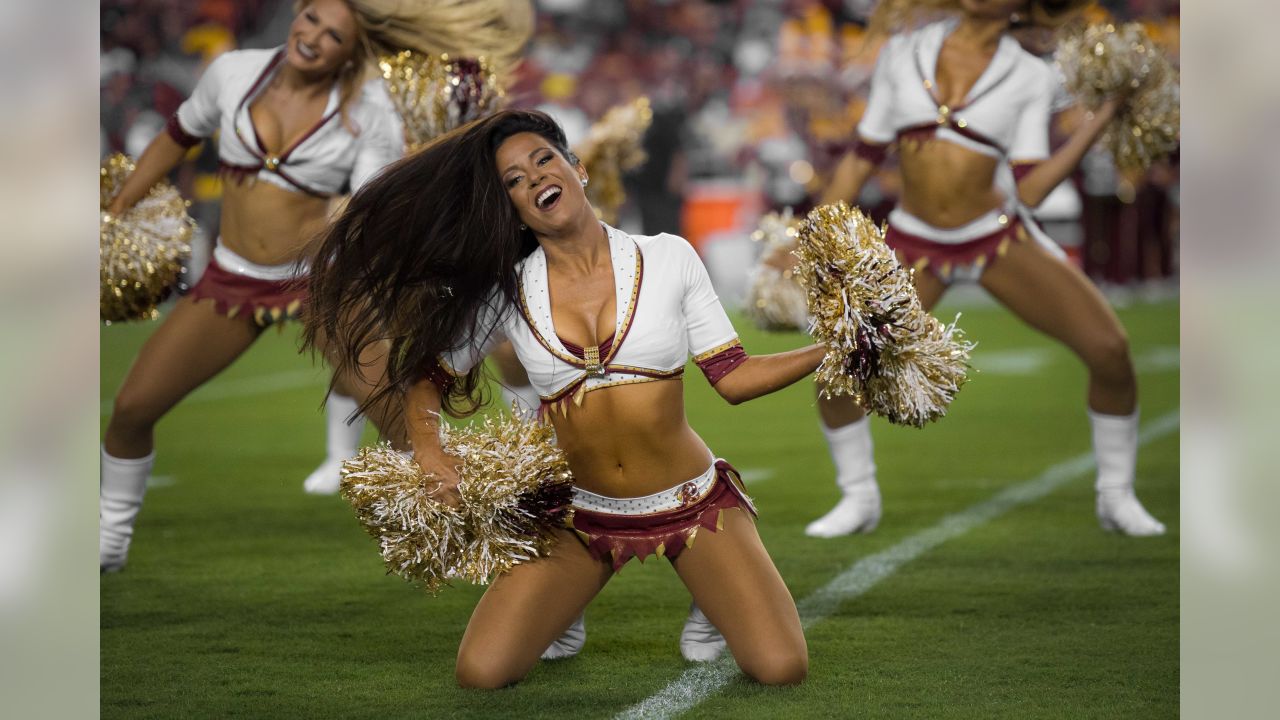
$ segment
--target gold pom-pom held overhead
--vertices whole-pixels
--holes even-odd
[[[379,67],[388,93],[403,122],[407,151],[412,152],[442,134],[500,109],[505,101],[505,93],[500,79],[495,75],[486,59],[451,58],[448,54],[428,55],[406,50],[397,54],[381,57]]]
[[[773,260],[780,256],[792,261],[801,221],[793,216],[791,208],[787,208],[783,213],[769,213],[762,217],[757,228],[751,235],[751,239],[763,245],[763,250],[755,268],[751,271],[744,313],[760,328],[769,331],[782,331],[807,330],[807,296],[792,268],[780,269]]]
[[[357,457],[344,463],[341,491],[367,532],[379,541],[381,555],[389,571],[434,593],[454,578],[484,584],[519,563],[545,555],[554,543],[554,529],[563,526],[571,509],[572,478],[562,451],[554,445],[554,431],[547,425],[512,419],[486,420],[481,424],[445,431],[442,441],[445,451],[461,459],[460,503],[454,508],[434,499],[440,482],[422,472],[412,458],[384,444],[362,450]]]
[[[100,169],[100,319],[106,323],[155,318],[158,314],[157,305],[167,297],[183,269],[183,264],[190,253],[190,240],[196,224],[187,212],[188,202],[166,181],[159,182],[137,203],[118,217],[107,214],[107,207],[134,168],[134,164],[127,156],[117,153],[105,158]]]
[[[1117,166],[1123,170],[1142,170],[1176,150],[1180,140],[1180,96],[1178,71],[1139,23],[1130,23],[1118,26],[1108,23],[1088,26],[1068,33],[1061,38],[1054,59],[1062,70],[1067,90],[1087,108],[1096,108],[1109,98],[1122,97],[1126,100],[1104,132],[1101,142],[1112,154]]]
[[[622,174],[643,164],[648,159],[643,149],[643,139],[651,124],[653,114],[648,98],[641,96],[627,103],[613,107],[589,129],[587,136],[574,150],[587,171],[590,181],[587,187],[587,197],[602,220],[611,224],[616,224],[618,213],[626,197],[622,182]]]
[[[798,238],[799,278],[807,293],[811,336],[829,348],[816,374],[826,396],[851,395],[868,411],[888,418],[891,422],[919,427],[942,416],[965,381],[971,347],[953,321],[946,326],[923,309],[913,286],[911,273],[900,265],[892,250],[883,241],[883,231],[861,212],[842,202],[813,209],[801,226]]]

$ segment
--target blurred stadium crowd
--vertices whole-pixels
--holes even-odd
[[[763,211],[788,207],[807,210],[826,173],[849,142],[861,112],[878,47],[866,40],[865,25],[875,0],[536,0],[537,28],[512,86],[512,105],[545,109],[563,122],[572,144],[611,106],[647,94],[654,109],[653,124],[644,142],[650,160],[627,178],[628,198],[621,225],[645,233],[668,231],[684,235],[704,252],[719,239],[746,237]],[[238,47],[270,47],[283,41],[291,17],[291,0],[103,0],[101,30],[101,150],[138,155],[195,85],[203,67],[221,52]],[[1179,172],[1177,156],[1143,174],[1119,174],[1105,151],[1094,149],[1072,181],[1052,196],[1039,213],[1048,230],[1099,283],[1171,286],[1178,274]],[[1176,61],[1179,54],[1179,0],[1104,0],[1090,9],[1091,19],[1139,20]],[[216,234],[219,191],[215,150],[206,144],[175,177],[207,237]],[[888,213],[898,188],[897,173],[889,162],[864,192],[861,203],[874,215]],[[1029,30],[1018,38],[1031,51],[1048,57],[1053,50],[1053,36]],[[1065,137],[1078,112],[1068,108],[1055,119],[1055,134]]]

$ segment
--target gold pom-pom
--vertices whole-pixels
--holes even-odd
[[[744,313],[760,328],[769,331],[805,330],[808,324],[807,295],[791,268],[781,269],[765,260],[783,254],[790,258],[796,246],[800,220],[793,217],[792,210],[788,208],[782,213],[770,213],[762,217],[751,238],[764,246],[760,260],[752,271]]]
[[[160,181],[137,203],[118,217],[108,214],[106,210],[135,166],[127,156],[117,153],[105,158],[100,169],[100,318],[107,323],[156,318],[158,314],[157,305],[167,297],[183,268],[183,264],[190,253],[189,241],[196,225],[186,210],[189,204],[167,181]]]
[[[1125,170],[1141,170],[1168,155],[1178,147],[1180,135],[1180,96],[1178,71],[1139,23],[1130,23],[1118,26],[1109,23],[1088,26],[1079,31],[1067,34],[1060,40],[1055,57],[1064,74],[1067,89],[1087,108],[1096,108],[1109,98],[1128,95],[1126,101],[1104,132],[1100,142],[1111,152],[1118,168]]]
[[[647,158],[643,148],[643,139],[652,122],[652,111],[648,98],[642,96],[630,102],[612,108],[590,128],[586,137],[574,151],[586,169],[590,180],[587,189],[587,197],[601,219],[610,224],[616,223],[618,212],[626,197],[622,184],[622,173],[642,165]]]
[[[388,570],[435,593],[454,578],[482,584],[519,563],[547,554],[554,543],[554,529],[562,526],[570,511],[572,480],[563,452],[554,445],[554,433],[551,426],[513,419],[485,420],[481,425],[445,431],[441,440],[445,451],[461,458],[460,503],[454,508],[433,499],[440,482],[422,472],[413,459],[384,443],[364,450],[344,464],[341,491],[367,532],[379,541],[381,553]]]
[[[426,55],[407,50],[380,58],[379,65],[388,93],[402,119],[407,150],[412,152],[442,134],[500,109],[505,100],[505,93],[499,78],[494,74],[486,59],[451,58],[448,54]]]
[[[944,415],[951,401],[965,381],[971,345],[953,322],[946,326],[923,309],[913,286],[911,273],[900,265],[892,250],[883,242],[883,231],[861,212],[842,202],[813,209],[801,226],[798,237],[799,277],[808,295],[811,336],[829,348],[815,376],[824,387],[824,396],[851,395],[867,410],[898,424],[921,426]]]

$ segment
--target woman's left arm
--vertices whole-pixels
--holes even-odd
[[[826,353],[826,348],[818,343],[803,348],[774,354],[748,357],[734,368],[714,382],[713,386],[717,393],[733,406],[771,393],[793,384],[816,370]]]
[[[692,247],[683,239],[671,236],[669,241],[676,244],[675,256],[684,287],[684,294],[681,302],[688,334],[688,346],[696,353],[694,360],[718,393],[731,404],[738,404],[784,388],[816,370],[826,352],[825,347],[816,345],[781,353],[754,357],[747,356],[740,343],[736,333],[715,292],[706,269]]]
[[[1112,99],[1105,102],[1096,110],[1085,115],[1084,120],[1065,143],[1047,159],[1036,163],[1018,179],[1018,195],[1021,202],[1030,207],[1037,207],[1051,191],[1071,174],[1114,116],[1119,105],[1119,101]],[[1043,132],[1048,135],[1047,119]]]

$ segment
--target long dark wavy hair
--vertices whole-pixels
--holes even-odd
[[[505,139],[523,132],[537,133],[573,164],[577,162],[558,123],[542,112],[506,109],[457,129],[385,169],[353,196],[341,216],[309,247],[310,293],[303,334],[304,349],[321,350],[339,372],[354,371],[378,387],[361,409],[393,399],[435,370],[439,354],[468,344],[485,328],[477,328],[477,317],[488,304],[501,313],[518,301],[515,265],[538,246],[532,232],[524,228],[496,169],[495,153]],[[442,399],[445,410],[458,417],[473,413],[483,401],[476,396],[482,367],[477,365]],[[368,378],[368,365],[360,360],[371,350],[387,352],[387,372],[384,378]]]

